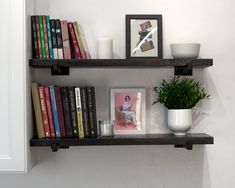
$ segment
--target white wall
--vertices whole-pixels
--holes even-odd
[[[63,188],[83,187],[112,188],[126,187],[131,188],[156,188],[222,188],[234,187],[235,181],[234,177],[235,161],[235,128],[233,124],[235,120],[234,109],[235,99],[232,95],[235,91],[234,83],[235,55],[234,50],[235,34],[234,13],[235,2],[231,0],[148,0],[144,1],[136,0],[122,0],[118,1],[102,0],[72,0],[68,1],[62,0],[37,0],[35,12],[39,14],[49,14],[53,17],[57,17],[72,20],[78,20],[84,27],[87,37],[88,43],[93,55],[95,56],[96,39],[100,36],[109,36],[113,38],[116,57],[124,58],[125,50],[125,14],[133,13],[138,14],[150,13],[163,15],[163,28],[164,58],[170,57],[170,42],[198,42],[202,44],[200,57],[210,57],[214,59],[214,66],[205,70],[198,70],[194,71],[194,77],[201,81],[211,95],[211,99],[198,104],[202,113],[199,118],[195,120],[193,132],[203,132],[213,135],[215,139],[215,144],[211,146],[195,146],[193,152],[182,149],[175,149],[171,146],[130,146],[96,147],[75,147],[68,150],[61,150],[56,153],[52,153],[49,148],[33,148],[38,163],[28,175],[0,175],[0,188],[7,188],[15,187],[30,188],[52,187]],[[162,133],[168,131],[164,124],[164,109],[160,106],[151,106],[153,99],[152,88],[164,78],[169,78],[173,73],[173,69],[121,70],[104,70],[72,69],[70,77],[51,77],[48,70],[39,70],[33,71],[35,79],[43,84],[92,84],[96,86],[97,92],[98,119],[108,119],[108,88],[118,86],[143,86],[147,88],[147,116],[148,132],[153,133],[158,132]]]

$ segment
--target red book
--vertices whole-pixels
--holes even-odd
[[[48,87],[44,87],[44,91],[46,103],[47,110],[49,122],[50,131],[51,135],[51,137],[55,137],[55,131],[53,117],[51,103],[50,96],[50,92]]]
[[[56,102],[58,113],[59,119],[60,129],[61,137],[66,137],[66,132],[64,118],[63,114],[62,101],[60,92],[60,88],[56,86],[55,88],[55,92]]]
[[[38,51],[39,58],[42,59],[42,50],[41,45],[40,34],[39,21],[38,16],[35,16],[36,28],[37,37]]]
[[[74,50],[74,54],[76,59],[82,59],[82,57],[78,44],[75,34],[74,30],[73,25],[70,21],[68,24],[69,33],[72,41],[72,45]]]
[[[50,133],[49,122],[47,111],[45,98],[44,91],[43,87],[38,87],[39,97],[41,106],[41,110],[43,122],[45,137],[50,137]]]
[[[45,42],[46,56],[47,59],[49,59],[49,51],[48,36],[47,27],[46,16],[42,16],[43,20],[43,25],[44,37],[45,41],[44,39]]]

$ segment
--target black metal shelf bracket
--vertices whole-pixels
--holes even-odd
[[[179,76],[192,76],[193,72],[192,64],[190,63],[186,63],[185,65],[175,66],[174,69],[174,75]]]
[[[184,148],[188,150],[192,150],[193,148],[193,144],[187,141],[185,144],[177,144],[173,146],[176,148]]]
[[[53,64],[51,68],[51,75],[56,75],[54,76],[59,75],[69,75],[69,67],[66,67],[62,66],[64,67],[57,65],[59,64]]]
[[[59,144],[55,143],[51,144],[51,146],[52,152],[56,152],[60,149],[69,149],[69,146],[60,146]]]

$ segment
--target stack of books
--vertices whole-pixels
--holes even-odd
[[[32,44],[33,58],[36,59],[89,59],[91,58],[89,50],[86,41],[84,33],[80,25],[76,22],[60,21],[60,19],[52,19],[48,16],[37,15],[35,16],[31,16],[32,40]]]
[[[96,110],[95,95],[95,91],[94,87],[90,86],[83,86],[77,87],[73,86],[65,87],[60,87],[51,85],[49,86],[42,86],[37,83],[32,83],[31,87],[32,93],[33,104],[34,108],[37,132],[39,138],[71,137],[86,138],[93,138],[97,137],[97,125]]]

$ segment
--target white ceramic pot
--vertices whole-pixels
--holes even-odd
[[[168,112],[168,127],[173,131],[174,135],[186,135],[187,131],[191,128],[192,120],[192,110],[190,109],[169,109]]]
[[[173,58],[178,58],[176,59],[183,58],[197,58],[199,56],[200,48],[200,44],[198,43],[174,43],[176,44],[171,44],[171,50]]]

